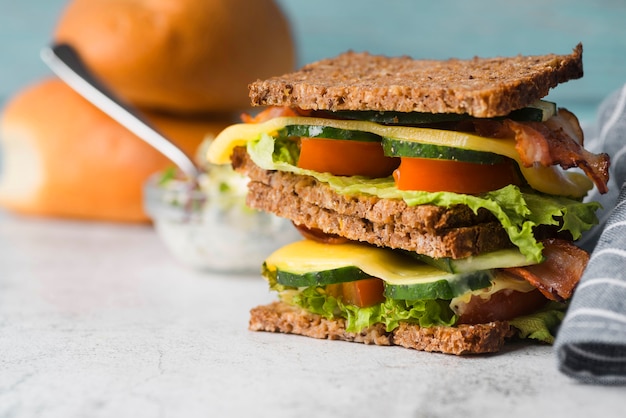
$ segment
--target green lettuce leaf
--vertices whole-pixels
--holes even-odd
[[[553,345],[556,332],[565,315],[566,305],[554,302],[549,304],[540,311],[532,314],[519,317],[509,321],[511,325],[518,329],[520,338],[538,340]]]
[[[384,324],[388,332],[392,331],[398,327],[401,322],[417,324],[421,327],[444,326],[454,326],[457,319],[449,306],[450,301],[442,300],[429,300],[411,301],[388,299],[381,303],[373,306],[364,308],[344,303],[335,297],[327,294],[323,287],[310,287],[298,291],[290,297],[289,303],[299,306],[308,311],[322,316],[328,319],[343,318],[346,322],[346,331],[356,333],[368,327],[378,323]],[[523,339],[531,339],[541,341],[548,344],[553,344],[558,327],[562,321],[565,313],[565,305],[557,303],[551,303],[539,312],[518,317],[508,322],[518,330],[518,336]]]
[[[585,203],[571,199],[540,194],[533,192],[523,192],[518,186],[510,185],[498,190],[479,195],[470,195],[445,192],[402,191],[397,189],[391,177],[374,179],[357,176],[339,176],[302,169],[295,166],[297,148],[292,141],[282,139],[278,140],[267,134],[262,134],[258,139],[248,142],[247,149],[253,161],[260,167],[267,170],[277,170],[312,176],[318,180],[327,184],[338,193],[345,195],[363,194],[392,199],[402,199],[410,206],[425,204],[432,204],[444,207],[460,204],[468,205],[475,213],[481,208],[489,210],[500,222],[511,240],[531,262],[541,262],[543,246],[533,236],[533,227],[540,225],[557,225],[562,222],[562,231],[569,231],[576,240],[582,233],[597,223],[596,211],[600,205],[594,202]]]
[[[405,322],[417,324],[421,327],[442,326],[454,326],[457,319],[449,306],[450,300],[428,300],[412,301],[387,299],[382,303],[370,307],[362,308],[353,305],[345,304],[339,299],[326,293],[324,287],[312,287],[301,289],[289,288],[276,282],[276,271],[269,270],[264,263],[262,273],[268,282],[270,289],[279,293],[284,302],[297,305],[308,311],[322,316],[328,319],[342,318],[346,319],[346,331],[358,333],[363,329],[378,323],[383,323],[389,333],[399,326],[400,322]],[[508,322],[518,330],[518,336],[523,339],[532,339],[552,344],[557,330],[565,315],[567,304],[554,302],[550,302],[540,311],[513,319]]]
[[[339,299],[326,293],[323,287],[310,287],[302,290],[291,298],[292,303],[312,313],[318,314],[328,319],[341,318],[346,319],[346,331],[357,333],[369,326],[379,323],[385,324],[387,331],[391,331],[399,326],[400,321],[418,324],[422,327],[426,327],[438,325],[451,326],[457,320],[449,307],[449,301],[435,300],[406,301],[402,300],[387,299],[382,303],[369,307],[361,308],[355,305],[345,304]]]
[[[533,222],[537,224],[552,225],[558,225],[558,222],[553,218],[557,217],[562,219],[563,225],[559,231],[569,231],[575,241],[579,239],[583,233],[598,223],[596,212],[602,206],[597,202],[582,203],[575,200],[557,196],[548,196],[537,194],[525,194],[526,205],[530,208]]]

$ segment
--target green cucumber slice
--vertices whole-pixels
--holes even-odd
[[[384,137],[382,143],[384,154],[391,157],[410,157],[419,158],[442,159],[467,162],[482,164],[497,164],[505,162],[508,158],[495,153],[470,150],[439,145],[428,144],[411,141],[392,138]]]
[[[478,256],[471,256],[463,259],[441,258],[438,259],[419,254],[406,252],[412,254],[418,259],[432,266],[448,272],[457,274],[462,273],[506,267],[520,267],[530,265],[535,263],[528,261],[527,257],[516,248],[510,248],[482,254]]]
[[[544,122],[546,121],[557,113],[557,108],[556,103],[539,99],[538,101],[527,107],[511,112],[508,117],[511,119],[518,121],[527,121]]]
[[[440,113],[405,112],[387,111],[359,111],[343,110],[332,113],[339,119],[358,120],[369,121],[387,125],[398,125],[407,126],[429,124],[434,124],[444,122],[450,122],[463,121],[473,118],[466,114]]]
[[[402,283],[396,282],[394,283],[386,282],[384,293],[387,298],[405,300],[426,300],[435,299],[450,300],[473,290],[482,289],[490,286],[495,276],[492,270],[486,270],[469,273],[449,275],[442,279],[438,280],[425,280]]]
[[[367,132],[348,130],[325,126],[303,125],[290,125],[279,131],[279,137],[303,137],[337,139],[370,142],[381,142],[386,156],[395,157],[411,157],[441,159],[470,162],[484,164],[497,164],[505,161],[506,157],[493,153],[422,143],[385,137]]]
[[[333,113],[338,119],[364,120],[389,125],[401,125],[406,126],[428,124],[434,124],[444,122],[454,122],[474,119],[471,115],[464,114],[444,113],[440,114],[416,112],[373,111],[372,111],[337,111]],[[508,118],[519,121],[545,121],[556,114],[557,109],[555,103],[543,100],[539,100],[534,103],[524,108],[513,111],[508,115],[504,117],[498,117],[493,119],[501,119]]]
[[[348,266],[335,269],[320,271],[312,271],[304,273],[293,273],[283,270],[276,270],[276,281],[280,284],[292,287],[301,287],[322,286],[339,283],[361,280],[371,277],[355,266]]]
[[[448,300],[461,295],[469,291],[484,288],[490,286],[494,275],[492,270],[479,271],[461,274],[454,274],[446,273],[440,270],[424,266],[423,273],[404,277],[384,277],[380,278],[385,282],[385,296],[392,299],[413,300],[441,299]],[[371,277],[356,266],[349,266],[335,269],[320,271],[312,271],[304,273],[294,273],[282,270],[276,270],[276,281],[280,284],[292,287],[301,287],[322,286],[359,280]]]
[[[367,132],[352,130],[347,130],[326,126],[302,125],[289,125],[280,131],[278,135],[284,137],[298,137],[321,138],[359,141],[366,142],[380,142],[382,138],[379,135]]]

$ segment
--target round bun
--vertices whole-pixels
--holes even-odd
[[[50,78],[28,87],[12,98],[7,104],[0,118],[0,167],[0,204],[17,212],[40,215],[89,219],[136,222],[148,220],[142,206],[142,188],[149,175],[174,165],[159,153],[81,97],[58,79]],[[154,114],[146,114],[147,118],[159,129],[174,140],[188,155],[193,155],[206,135],[214,135],[231,122],[167,117]]]
[[[115,91],[128,101],[138,106],[179,113],[232,112],[250,107],[246,85],[259,78],[265,78],[291,71],[295,64],[295,48],[287,19],[273,0],[72,0],[61,15],[54,34],[54,41],[72,44],[95,73]]]

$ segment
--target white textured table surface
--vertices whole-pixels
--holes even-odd
[[[150,227],[129,226],[22,218],[0,211],[0,417],[182,417],[261,416],[281,417],[312,416],[467,417],[613,417],[624,416],[624,388],[579,385],[557,372],[550,346],[513,345],[499,355],[464,358],[395,348],[316,340],[300,337],[247,331],[248,309],[273,299],[260,277],[222,277],[195,273],[175,263]]]

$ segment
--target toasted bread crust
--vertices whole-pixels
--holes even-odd
[[[383,324],[376,324],[358,333],[346,332],[345,319],[328,319],[316,314],[309,313],[300,308],[281,302],[274,302],[268,305],[259,306],[251,310],[249,329],[255,331],[275,332],[300,335],[314,338],[345,341],[386,346],[395,345],[423,351],[460,355],[490,353],[500,351],[506,340],[516,333],[506,320],[475,325],[461,325],[454,327],[439,326],[423,328],[415,324],[402,323],[395,330],[388,332]]]
[[[355,241],[360,241],[383,247],[403,249],[438,258],[442,257],[461,258],[509,247],[512,245],[505,231],[491,213],[482,209],[476,214],[465,205],[457,205],[447,208],[431,205],[408,206],[401,199],[383,199],[373,196],[347,196],[336,193],[327,185],[311,177],[284,172],[263,170],[253,163],[243,147],[235,148],[232,159],[235,169],[249,176],[247,203],[251,207],[291,219],[295,224],[318,229],[330,234],[336,234]]]
[[[477,117],[503,116],[546,96],[550,89],[563,82],[582,77],[582,45],[579,44],[570,55],[549,54],[545,55],[489,58],[453,59],[443,61],[429,60],[415,60],[409,57],[389,57],[372,55],[365,53],[347,52],[334,58],[322,60],[305,66],[297,72],[264,80],[259,80],[249,85],[249,95],[253,105],[270,105],[296,107],[317,110],[363,110],[441,113],[465,113]]]

